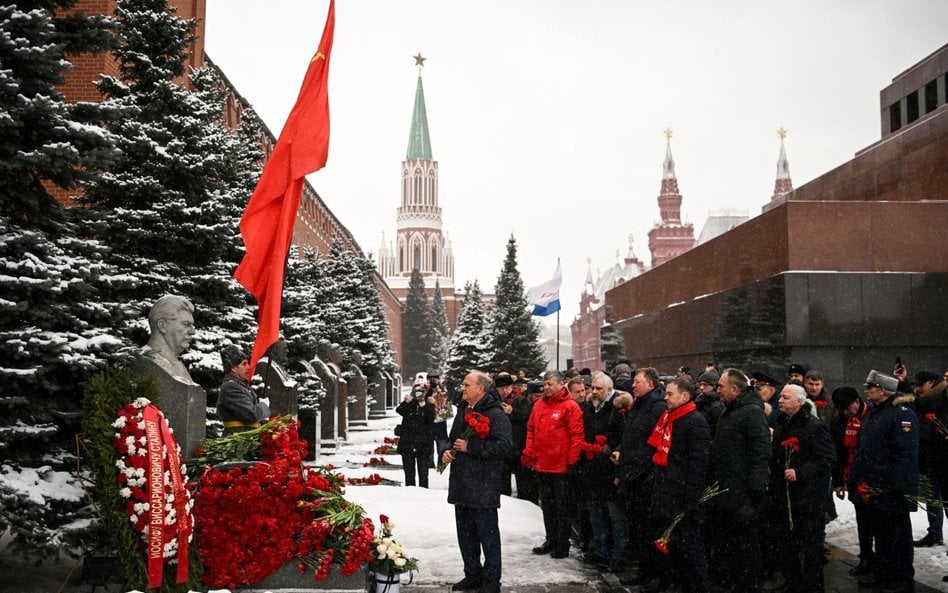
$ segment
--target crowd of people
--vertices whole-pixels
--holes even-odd
[[[419,453],[425,458],[432,443],[440,462],[451,466],[448,501],[454,504],[465,575],[451,590],[491,593],[500,590],[500,544],[496,510],[504,493],[539,504],[546,538],[533,553],[563,559],[576,547],[583,562],[617,574],[624,585],[640,585],[642,593],[659,593],[674,584],[683,593],[760,593],[765,586],[780,593],[822,593],[825,558],[824,525],[836,517],[835,497],[855,505],[860,561],[849,573],[863,589],[895,593],[914,591],[913,549],[942,544],[942,492],[948,492],[948,376],[920,370],[911,378],[900,362],[891,374],[870,371],[861,390],[843,385],[828,393],[821,371],[791,364],[784,379],[710,365],[694,379],[685,367],[674,376],[660,376],[656,370],[619,363],[610,371],[551,371],[534,381],[520,374],[471,372],[460,386],[418,385],[398,408],[405,426],[403,406],[426,409],[427,442]],[[913,542],[910,512],[928,510],[929,534]],[[453,403],[458,406],[449,434],[435,436],[430,427]]]

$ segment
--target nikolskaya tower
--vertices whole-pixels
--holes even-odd
[[[407,152],[401,166],[400,203],[396,215],[397,230],[394,244],[386,242],[384,232],[378,254],[378,271],[398,299],[404,303],[407,293],[412,270],[417,268],[422,275],[429,298],[433,296],[436,280],[440,287],[450,327],[454,329],[460,305],[455,295],[454,276],[454,261],[450,241],[443,232],[442,211],[439,205],[438,162],[433,159],[422,78],[422,68],[426,59],[419,53],[415,58],[418,74]]]

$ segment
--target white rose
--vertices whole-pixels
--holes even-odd
[[[376,547],[377,552],[380,554],[385,554],[388,548],[385,544],[381,544]]]
[[[393,522],[389,522],[384,524],[384,528],[387,532],[391,532],[395,529],[395,525]]]
[[[392,538],[389,538],[387,537],[382,539],[382,543],[386,545],[389,545],[393,543],[393,542]]]
[[[395,566],[401,568],[405,566],[407,562],[405,558],[399,558],[395,559],[394,562]]]
[[[128,488],[124,488],[120,489],[119,494],[124,498],[130,498],[132,494],[130,489]]]
[[[127,418],[124,416],[119,416],[112,424],[112,426],[116,428],[121,428],[125,426],[127,422]]]
[[[386,554],[388,558],[394,560],[398,555],[397,551],[393,549],[389,549],[387,553]]]

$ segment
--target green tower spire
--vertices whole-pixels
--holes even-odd
[[[422,79],[419,72],[411,126],[409,143],[407,153],[406,160],[433,160],[427,120]]]

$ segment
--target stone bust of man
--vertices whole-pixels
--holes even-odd
[[[188,348],[195,333],[193,314],[194,306],[188,299],[175,295],[164,295],[155,302],[148,315],[150,333],[149,340],[142,350],[142,357],[153,362],[175,379],[188,384],[195,384],[189,373],[179,356]]]
[[[291,386],[296,383],[289,378],[286,371],[288,360],[289,347],[285,338],[280,336],[267,351],[266,355],[258,361],[256,372],[263,377],[268,384],[266,374],[271,371],[275,373],[284,386]]]

